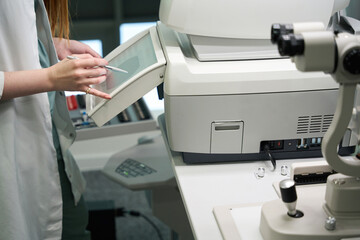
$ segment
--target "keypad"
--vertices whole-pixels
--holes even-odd
[[[117,167],[115,171],[119,174],[123,176],[128,178],[135,177],[143,176],[151,174],[157,171],[153,169],[144,164],[132,159],[127,159]]]

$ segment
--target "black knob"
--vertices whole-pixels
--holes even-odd
[[[281,181],[279,185],[280,189],[281,195],[283,202],[288,203],[296,202],[297,198],[296,190],[294,181],[289,179],[288,179]]]
[[[281,56],[291,56],[300,55],[304,53],[305,45],[302,35],[299,35],[290,34],[286,35],[281,35],[279,39],[278,40],[278,50]]]
[[[360,74],[360,48],[355,48],[351,50],[345,55],[343,62],[343,65],[344,69],[352,74],[356,74],[354,75]]]
[[[281,194],[281,197],[285,205],[288,210],[287,215],[293,218],[300,218],[304,216],[303,212],[300,212],[302,211],[296,209],[297,197],[295,185],[294,181],[290,179],[285,179],[287,180],[282,180],[279,185]]]
[[[277,42],[281,35],[286,35],[292,33],[293,33],[293,25],[291,24],[273,24],[271,28],[271,41],[273,44]]]

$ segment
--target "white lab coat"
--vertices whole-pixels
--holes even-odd
[[[62,196],[55,150],[53,145],[52,132],[52,125],[48,98],[46,93],[42,93],[0,102],[0,240],[17,240],[60,239],[62,230]],[[2,95],[4,86],[4,71],[11,71],[37,69],[41,68],[38,59],[38,35],[47,50],[51,63],[56,63],[57,59],[52,41],[45,8],[42,0],[38,0],[36,14],[34,10],[34,0],[0,0],[0,100]],[[76,164],[68,150],[75,137],[75,132],[67,113],[66,102],[62,92],[56,92],[60,97],[56,98],[53,117],[58,133],[65,164],[65,170],[71,183],[76,204],[85,188],[85,183]]]

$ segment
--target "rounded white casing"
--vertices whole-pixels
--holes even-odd
[[[176,31],[187,34],[214,37],[232,38],[253,39],[270,39],[270,28],[272,23],[312,22],[321,22],[327,27],[330,18],[334,13],[347,7],[350,0],[270,0],[229,0],[225,1],[213,0],[162,0],[160,6],[160,10],[159,14],[161,22]]]
[[[159,24],[158,29],[159,35],[167,61],[167,66],[165,74],[164,92],[170,96],[191,96],[214,95],[249,94],[289,92],[337,89],[338,85],[333,81],[330,76],[320,72],[312,73],[305,73],[298,71],[290,59],[277,59],[242,61],[222,61],[200,62],[187,51],[190,50],[190,44],[187,38],[182,34],[177,33],[163,24]]]

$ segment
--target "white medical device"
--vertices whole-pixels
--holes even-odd
[[[106,57],[110,65],[127,70],[128,74],[110,72],[107,81],[94,87],[112,95],[112,100],[103,100],[88,94],[87,101],[87,112],[98,125],[102,125],[146,93],[162,83],[165,102],[166,128],[170,146],[173,151],[182,152],[185,162],[192,163],[267,159],[269,154],[276,159],[321,156],[320,147],[322,139],[332,120],[335,109],[338,92],[338,86],[325,73],[301,73],[295,68],[288,58],[282,58],[269,40],[269,26],[274,22],[293,22],[298,21],[321,22],[321,26],[327,26],[331,16],[348,5],[349,0],[293,0],[289,1],[273,0],[230,0],[226,1],[204,0],[162,0],[160,7],[160,21],[157,26],[143,32],[117,48]],[[348,154],[353,151],[356,140],[350,131],[345,134],[340,149],[341,154]]]
[[[323,155],[328,163],[338,174],[330,175],[327,179],[325,196],[319,196],[315,194],[321,186],[312,188],[308,193],[299,196],[298,207],[296,203],[295,181],[289,180],[280,181],[280,188],[282,195],[282,199],[288,209],[287,214],[284,206],[280,199],[266,203],[262,207],[260,230],[264,240],[277,239],[281,240],[290,239],[298,240],[315,239],[337,240],[342,239],[360,239],[360,161],[358,157],[344,158],[338,156],[337,148],[345,131],[350,127],[359,142],[359,104],[356,100],[356,89],[360,81],[360,37],[352,34],[310,29],[305,28],[296,34],[289,33],[284,26],[276,25],[275,30],[278,34],[277,41],[280,54],[292,56],[297,68],[302,71],[322,71],[331,75],[339,85],[339,94],[337,106],[333,121],[323,139],[322,148]]]

